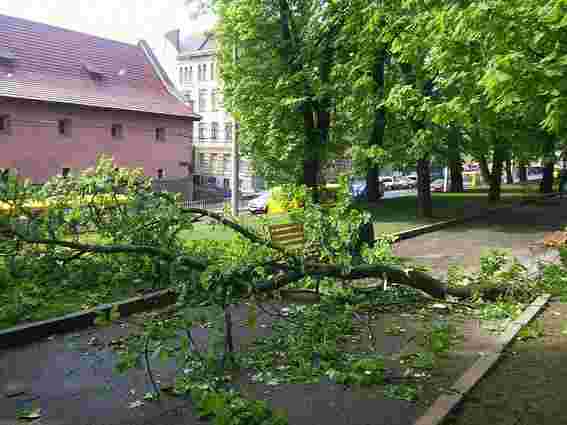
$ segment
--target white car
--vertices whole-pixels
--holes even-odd
[[[396,184],[393,178],[388,176],[386,177],[382,177],[381,176],[380,181],[384,186],[384,188],[386,191],[395,189],[396,188]]]
[[[261,192],[259,196],[249,201],[248,205],[248,209],[250,213],[254,214],[265,213],[267,212],[267,206],[270,196],[270,192],[266,191],[267,192]]]

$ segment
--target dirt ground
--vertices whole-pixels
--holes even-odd
[[[543,331],[543,336],[528,340],[518,340],[509,348],[495,367],[473,390],[459,407],[443,425],[483,425],[487,424],[510,425],[567,425],[567,410],[563,404],[567,401],[565,390],[567,377],[567,303],[552,302],[541,315],[531,324],[531,328]]]

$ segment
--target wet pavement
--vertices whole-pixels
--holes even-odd
[[[160,402],[143,401],[144,394],[153,390],[143,366],[120,375],[114,370],[116,355],[108,344],[139,329],[140,316],[134,316],[105,328],[93,328],[71,334],[53,336],[45,340],[0,352],[0,425],[17,425],[18,412],[40,408],[38,419],[24,422],[39,425],[111,425],[118,424],[163,425],[200,424],[189,400],[164,395]],[[502,211],[488,218],[401,242],[395,248],[399,255],[417,257],[441,274],[450,263],[461,263],[468,269],[478,267],[480,254],[488,248],[508,248],[515,255],[530,255],[537,250],[544,233],[563,227],[567,222],[567,203],[551,202],[544,206],[531,206],[513,211]],[[366,425],[370,424],[409,425],[424,411],[424,404],[389,399],[377,390],[353,390],[327,382],[317,384],[268,386],[257,384],[242,386],[245,394],[267,400],[273,408],[286,409],[291,425],[310,425],[324,423],[328,425]],[[496,342],[497,335],[477,319],[465,318],[458,324],[464,339],[446,360],[444,366],[435,370],[429,394],[423,401],[428,403],[442,386],[448,386],[483,352],[489,352]],[[377,345],[383,354],[392,357],[417,351],[414,338],[420,327],[432,320],[419,315],[382,315],[375,325]],[[235,331],[237,346],[242,350],[254,337],[266,334],[271,317],[259,312],[257,329],[251,329],[243,324],[246,320],[246,308],[235,311],[235,322],[240,324]],[[151,362],[161,383],[172,382],[177,366],[171,361],[166,363]],[[402,335],[388,335],[384,330],[396,321],[408,330]],[[206,329],[196,333],[197,344],[205,344]]]
[[[394,250],[395,254],[424,265],[430,266],[435,274],[442,276],[446,275],[449,265],[456,264],[463,266],[467,270],[474,270],[479,268],[481,255],[493,249],[502,249],[522,260],[525,260],[544,251],[542,243],[544,234],[552,231],[559,230],[567,226],[567,200],[552,200],[535,205],[531,205],[513,209],[504,209],[485,218],[477,219],[464,224],[447,228],[397,243]]]

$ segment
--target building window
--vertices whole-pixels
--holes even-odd
[[[217,105],[217,90],[215,89],[214,88],[211,92],[211,109],[212,111],[216,111],[218,110]]]
[[[232,141],[232,123],[228,122],[226,123],[225,124],[225,138],[227,142],[230,141]]]
[[[189,68],[189,77],[188,75],[189,82],[192,82],[193,78],[193,70],[191,65]]]
[[[207,70],[207,66],[208,65],[204,64],[202,66],[202,80],[204,81],[206,80]]]
[[[187,82],[189,80],[189,76],[188,69],[187,67],[184,67],[184,82]]]
[[[214,81],[215,78],[214,73],[215,66],[214,63],[211,63],[210,66],[210,80],[213,81]]]
[[[158,179],[162,179],[164,176],[164,170],[162,169],[157,169],[157,177]]]
[[[210,185],[216,185],[216,178],[214,177],[208,177],[207,179],[207,183]]]
[[[198,65],[198,73],[197,77],[198,81],[201,81],[202,79],[202,69],[201,65]]]
[[[211,153],[210,156],[210,168],[213,173],[216,169],[217,163],[217,154],[215,153]]]
[[[207,128],[205,123],[200,122],[199,125],[199,139],[201,140],[205,140],[206,138],[206,132]]]
[[[122,139],[123,137],[123,125],[121,124],[113,124],[111,128],[111,134],[113,139]]]
[[[166,133],[165,128],[160,127],[155,129],[155,140],[157,141],[164,142],[166,139]]]
[[[218,91],[217,90],[217,94],[216,98],[217,102],[217,107],[219,108],[223,108],[224,106],[224,100],[222,94],[222,92]]]
[[[65,137],[69,137],[71,134],[71,120],[69,119],[60,119],[62,120],[58,120],[58,134]]]
[[[199,153],[199,167],[202,169],[204,169],[206,166],[205,154],[203,153]]]
[[[213,122],[211,125],[211,139],[216,140],[218,136],[218,124],[217,122]]]
[[[230,179],[226,178],[224,178],[223,183],[223,187],[225,191],[229,191],[230,189]]]
[[[0,134],[8,134],[10,131],[10,116],[8,115],[0,115]]]
[[[223,168],[225,172],[230,171],[231,169],[231,155],[229,154],[225,154],[223,157]]]
[[[199,91],[199,111],[202,112],[206,110],[206,98],[207,94],[206,90],[202,89],[200,90]]]
[[[62,168],[62,176],[63,178],[67,178],[69,176],[70,172],[70,168]]]
[[[182,85],[184,80],[183,79],[183,68],[179,68],[179,84]]]

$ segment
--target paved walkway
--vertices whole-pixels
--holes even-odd
[[[187,400],[165,397],[161,403],[145,403],[139,407],[129,407],[151,389],[144,369],[134,370],[125,375],[118,375],[112,370],[116,359],[108,344],[136,328],[135,317],[123,323],[101,329],[90,329],[74,334],[57,336],[52,339],[0,352],[0,425],[15,425],[18,410],[41,408],[41,417],[33,423],[37,425],[154,425],[199,424]],[[395,250],[401,255],[421,257],[421,261],[431,264],[440,274],[450,262],[459,262],[468,267],[477,267],[479,254],[486,248],[509,248],[517,255],[530,255],[529,245],[543,238],[544,233],[567,224],[567,206],[566,202],[547,205],[545,209],[541,207],[528,207],[512,212],[501,212],[489,218],[455,228],[447,229],[400,243]],[[291,425],[326,423],[330,425],[366,425],[370,423],[389,425],[410,425],[419,414],[419,408],[414,404],[402,401],[345,391],[337,386],[306,385],[302,386],[255,387],[249,391],[272,401],[272,405],[289,408]],[[480,327],[469,324],[466,333],[469,337],[450,371],[458,376],[484,344],[491,345],[491,335],[480,335]],[[393,352],[406,350],[406,346],[399,336],[382,336],[379,345]],[[170,381],[175,372],[175,363],[153,364],[159,372],[159,379],[164,382]],[[241,326],[237,337],[244,342],[253,335]],[[269,319],[261,314],[258,332],[262,332],[262,324]],[[237,322],[246,316],[237,313]],[[448,384],[454,377],[447,375]],[[197,339],[206,337],[201,333]]]
[[[459,264],[469,271],[479,268],[479,260],[481,255],[491,249],[505,249],[513,255],[524,259],[541,252],[542,248],[541,242],[545,233],[567,227],[567,200],[551,200],[544,203],[517,208],[513,210],[509,209],[502,210],[485,218],[478,219],[461,225],[448,228],[397,243],[394,250],[397,255],[409,258],[419,263],[432,267],[434,274],[445,275],[450,264]]]

